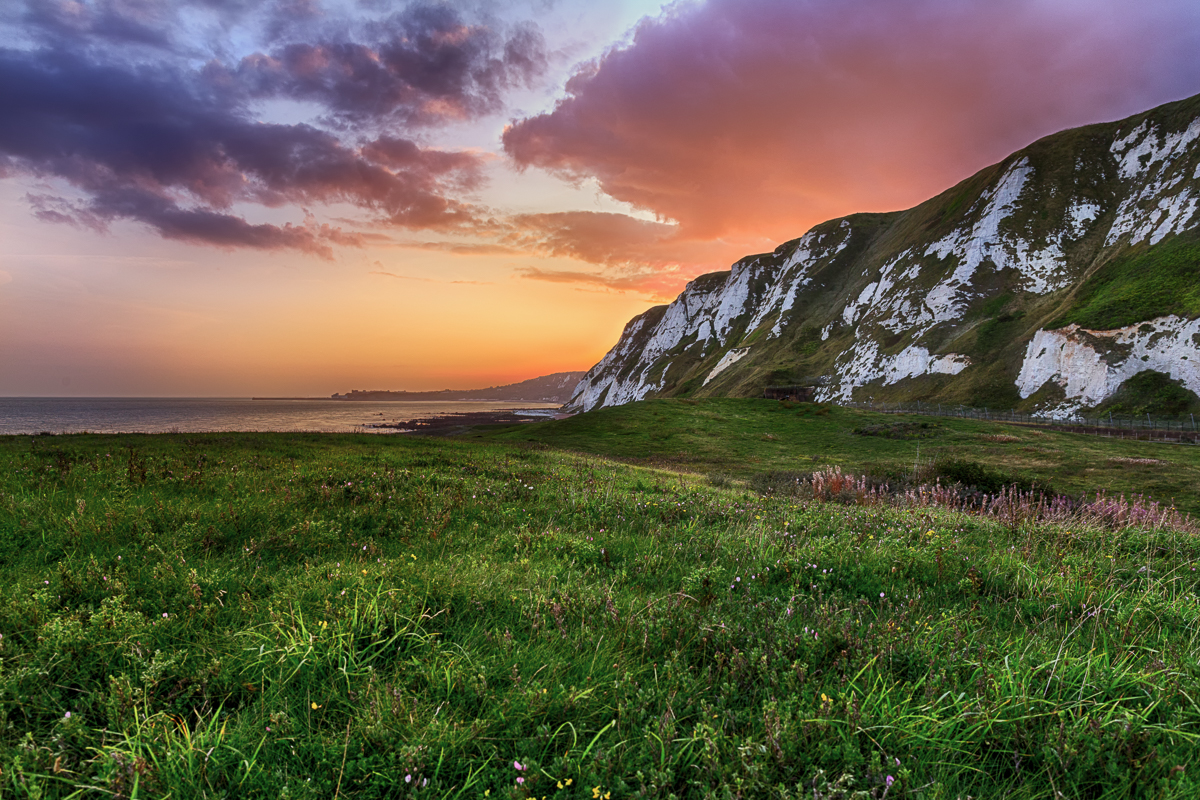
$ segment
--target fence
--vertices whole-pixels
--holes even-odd
[[[899,413],[962,418],[1035,425],[1070,431],[1085,432],[1112,437],[1200,444],[1200,429],[1193,413],[1183,417],[1117,415],[1111,414],[1088,416],[1077,414],[1066,417],[1056,417],[1019,413],[1015,409],[1003,410],[921,401],[901,402],[865,402],[847,401],[838,404],[846,407],[885,413]]]

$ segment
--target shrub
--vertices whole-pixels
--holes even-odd
[[[1031,491],[1035,489],[1035,482],[1028,478],[1019,476],[1000,470],[996,470],[974,461],[962,459],[949,459],[935,463],[935,476],[948,482],[960,484],[965,487],[992,494],[998,493],[1007,487],[1013,486],[1022,491]],[[1044,486],[1040,489],[1049,493],[1049,488]]]

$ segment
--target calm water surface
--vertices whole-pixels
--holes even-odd
[[[396,422],[451,413],[508,409],[554,409],[557,405],[532,403],[507,403],[480,401],[436,402],[379,402],[314,399],[292,400],[253,400],[245,398],[0,398],[0,434],[64,433],[83,432],[107,433],[126,432],[160,433],[165,432],[269,431],[279,432],[308,431],[345,433],[366,430],[373,423]]]

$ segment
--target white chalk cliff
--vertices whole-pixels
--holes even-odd
[[[629,322],[616,346],[582,379],[568,407],[581,411],[658,396],[760,393],[763,387],[819,379],[818,399],[841,400],[871,396],[914,397],[993,405],[1031,403],[1064,413],[1099,404],[1137,372],[1155,369],[1200,394],[1200,95],[1121,121],[1071,130],[1044,139],[913,209],[887,214],[860,214],[824,223],[770,253],[742,258],[730,271],[697,277],[670,305],[653,308]],[[1195,301],[1179,299],[1147,304],[1139,281],[1157,280],[1154,270],[1165,270],[1184,295],[1196,289]],[[1085,323],[1097,320],[1113,327],[1094,330]]]

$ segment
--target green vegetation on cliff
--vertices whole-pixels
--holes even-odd
[[[1050,327],[1060,327],[1073,323],[1093,330],[1110,330],[1171,314],[1189,318],[1200,316],[1200,243],[1194,234],[1171,239],[1156,246],[1136,248],[1127,255],[1107,263],[1082,284],[1074,307],[1057,319]]]

